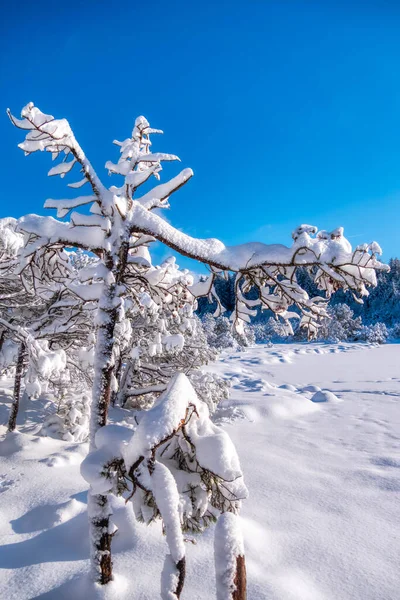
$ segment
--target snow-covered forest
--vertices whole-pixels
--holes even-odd
[[[186,167],[169,178],[163,176],[162,165],[179,161],[176,155],[159,151],[161,132],[139,115],[128,138],[117,141],[103,173],[96,171],[67,120],[43,112],[31,102],[22,109],[20,118],[7,111],[20,149],[27,155],[43,153],[54,162],[47,174],[67,181],[67,199],[45,199],[43,214],[0,219],[0,326],[1,502],[0,563],[6,597],[21,600],[32,598],[176,599],[213,598],[217,600],[395,598],[399,582],[394,558],[396,553],[395,497],[399,490],[399,377],[395,370],[400,346],[390,342],[400,337],[399,260],[382,263],[379,243],[370,241],[352,246],[340,226],[331,232],[304,223],[288,234],[288,245],[253,242],[229,247],[216,238],[201,239],[190,236],[165,218],[176,191],[188,184],[194,172]],[[168,251],[207,265],[209,276],[196,276],[171,256],[158,265],[151,249],[160,241]]]

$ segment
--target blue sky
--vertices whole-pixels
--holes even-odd
[[[0,93],[3,115],[0,119],[1,216],[19,216],[28,212],[44,213],[42,206],[47,197],[61,198],[75,195],[57,178],[47,178],[51,157],[42,155],[25,158],[16,146],[23,136],[10,125],[4,111],[8,105],[17,116],[22,106],[31,100],[45,112],[68,118],[80,143],[99,173],[107,178],[104,162],[117,159],[118,149],[110,142],[129,136],[135,116],[143,113],[154,127],[163,128],[165,135],[154,139],[154,149],[180,155],[183,164],[167,167],[164,176],[172,175],[182,167],[192,167],[196,176],[172,198],[172,208],[166,215],[174,225],[197,237],[218,237],[228,244],[250,241],[290,243],[290,232],[302,222],[330,230],[342,224],[353,245],[375,239],[384,247],[384,257],[399,256],[400,192],[400,2],[396,1],[373,1],[251,0],[244,2],[136,2],[108,2],[60,3],[20,1],[3,8],[0,29]]]

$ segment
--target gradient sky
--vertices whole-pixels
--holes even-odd
[[[0,28],[0,136],[1,216],[20,216],[29,212],[43,214],[44,199],[75,196],[60,178],[46,178],[51,165],[50,156],[36,155],[25,158],[17,146],[24,136],[12,127],[4,111],[9,106],[17,117],[23,105],[31,100],[46,113],[68,118],[80,143],[101,176],[108,177],[103,167],[106,159],[118,160],[118,148],[110,142],[128,137],[135,117],[143,113],[154,127],[163,129],[166,135],[153,138],[153,150],[179,154],[183,165],[168,165],[163,176],[175,174],[181,167],[192,167],[196,176],[172,197],[168,220],[189,234],[201,237],[220,237],[227,245],[251,241],[291,243],[290,232],[302,222],[330,230],[342,224],[353,245],[376,239],[384,249],[384,259],[400,255],[400,1],[355,1],[269,0],[181,2],[117,2],[47,3],[22,0],[3,7]],[[159,248],[156,255],[160,258],[166,252]]]

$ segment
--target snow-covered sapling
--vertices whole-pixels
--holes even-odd
[[[195,391],[187,377],[182,373],[174,376],[167,389],[158,399],[152,408],[139,414],[139,422],[135,431],[111,425],[100,430],[96,436],[97,450],[89,455],[82,464],[81,472],[95,491],[122,494],[133,503],[134,512],[140,521],[149,523],[161,518],[169,550],[162,576],[162,598],[172,600],[181,596],[185,573],[185,561],[184,532],[199,533],[229,511],[232,518],[238,514],[242,500],[246,497],[247,493],[235,448],[227,433],[211,422],[207,405],[197,398]],[[235,557],[235,567],[225,558],[225,570],[229,568],[229,574],[223,577],[232,579],[229,584],[231,591],[236,590],[235,580],[239,588],[245,591],[245,572],[243,547],[238,555],[237,545],[240,538],[240,529],[237,524],[234,536],[223,541],[227,557]],[[221,526],[216,528],[217,546],[221,547]],[[218,566],[224,560],[221,556],[222,551],[218,550]],[[220,599],[232,597],[219,595]],[[221,577],[217,567],[217,578]],[[236,598],[244,599],[243,594]]]
[[[140,203],[146,212],[158,207],[167,205],[167,198],[192,176],[192,170],[186,169],[167,183],[157,186],[134,201],[133,197],[138,188],[153,175],[158,179],[162,161],[178,159],[173,155],[150,152],[150,134],[161,132],[151,128],[144,117],[137,118],[130,138],[117,144],[121,150],[121,157],[117,164],[108,161],[106,165],[109,172],[124,177],[123,186],[106,188],[100,180],[78,143],[66,119],[58,120],[42,112],[31,103],[22,110],[21,121],[9,115],[14,125],[27,132],[26,139],[20,146],[27,155],[38,150],[50,152],[54,159],[61,154],[65,157],[63,162],[52,168],[48,174],[64,176],[79,164],[84,178],[70,186],[77,189],[89,182],[93,194],[69,200],[46,200],[46,208],[56,208],[59,218],[70,214],[69,223],[32,214],[19,220],[19,228],[26,233],[28,240],[23,253],[24,271],[38,262],[37,257],[50,257],[60,248],[73,247],[91,251],[99,260],[81,271],[79,283],[69,288],[85,302],[97,304],[97,326],[90,428],[91,432],[90,442],[93,450],[97,430],[106,424],[111,394],[116,386],[115,368],[118,349],[116,330],[118,324],[124,321],[126,308],[133,303],[139,306],[153,302],[151,290],[160,286],[153,285],[141,275],[148,269],[148,262],[140,249],[151,239],[136,232],[136,220],[132,211],[134,203]],[[92,552],[92,569],[96,580],[104,584],[112,579],[111,536],[107,526],[110,512],[106,495],[91,494],[88,509],[91,530]],[[72,210],[88,204],[92,213],[88,215]]]

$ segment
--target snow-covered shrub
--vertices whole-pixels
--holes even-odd
[[[355,339],[359,341],[364,341],[370,343],[385,344],[389,336],[389,331],[384,323],[377,323],[372,325],[363,326],[357,335]]]
[[[392,339],[396,340],[400,339],[400,323],[396,323],[393,327],[388,330],[389,336]]]
[[[227,396],[227,384],[220,377],[202,374],[201,368],[217,357],[216,350],[209,346],[200,320],[193,312],[195,299],[188,291],[188,285],[193,281],[187,271],[181,271],[175,261],[170,259],[158,267],[152,267],[149,253],[147,259],[150,267],[146,276],[153,281],[157,278],[168,291],[166,299],[160,292],[151,303],[147,302],[142,311],[129,310],[125,313],[130,325],[129,342],[121,352],[121,367],[117,373],[118,383],[118,400],[124,407],[138,409],[149,408],[166,386],[176,372],[185,372],[192,382],[199,396],[207,402],[210,410],[214,410],[219,401]],[[210,383],[207,387],[206,380]]]
[[[57,378],[66,369],[66,352],[62,349],[50,350],[48,340],[36,340],[31,336],[26,337],[26,344],[28,356],[28,368],[24,377],[25,391],[29,398],[39,398],[43,388],[47,389],[47,383],[52,377]]]
[[[161,518],[170,552],[162,579],[162,598],[179,598],[177,590],[183,586],[185,554],[183,532],[200,533],[222,513],[238,514],[242,500],[248,495],[235,449],[227,433],[211,422],[207,405],[199,399],[185,374],[177,374],[151,409],[140,414],[137,428],[134,432],[124,427],[108,426],[101,429],[96,435],[96,450],[88,455],[81,465],[82,475],[91,486],[92,493],[117,493],[132,502],[137,519],[148,524]],[[225,551],[229,556],[231,543],[235,554],[238,535],[228,542]],[[172,570],[176,577],[165,577]],[[217,553],[221,561],[221,550]]]
[[[63,439],[67,441],[83,442],[87,440],[89,433],[90,398],[89,394],[82,394],[77,397],[71,396],[66,399],[61,415],[64,415],[63,420],[64,430]]]
[[[211,313],[205,313],[202,320],[204,331],[208,344],[219,351],[229,348],[235,351],[241,350],[242,348],[250,346],[254,344],[256,340],[252,326],[245,325],[242,333],[237,333],[232,327],[232,323],[227,317],[223,316],[214,317]]]
[[[270,317],[266,322],[259,321],[249,326],[254,335],[256,343],[264,343],[285,341],[292,333],[286,322],[272,317]]]
[[[389,335],[387,328],[383,323],[377,323],[373,325],[363,325],[361,316],[354,318],[354,312],[347,304],[337,304],[328,308],[328,312],[329,318],[323,319],[318,330],[317,339],[321,340],[334,342],[345,341],[363,341],[371,343],[385,343]]]
[[[318,331],[317,338],[323,340],[336,342],[341,341],[349,341],[359,339],[363,327],[361,317],[354,318],[353,310],[347,304],[338,304],[328,308],[328,312],[329,318],[324,319]]]
[[[239,347],[239,344],[236,338],[234,337],[231,324],[227,318],[223,316],[215,317],[210,313],[206,313],[202,318],[202,323],[207,341],[210,346],[219,350],[227,348],[231,348],[236,351]]]
[[[69,290],[69,284],[76,275],[77,269],[72,264],[70,260],[75,253],[69,253],[59,246],[48,255],[40,244],[20,230],[20,221],[13,219],[0,219],[0,370],[13,369],[15,380],[12,409],[9,421],[9,430],[16,426],[16,417],[19,406],[19,394],[23,388],[28,397],[37,398],[50,387],[55,391],[56,382],[66,370],[67,364],[66,348],[71,358],[79,345],[85,340],[90,322],[83,309],[82,302]],[[18,356],[22,357],[17,369]],[[32,254],[32,245],[35,250]]]
[[[63,398],[59,406],[57,413],[49,416],[45,421],[41,429],[42,435],[60,438],[66,441],[83,442],[87,440],[89,433],[90,398],[88,394],[70,393]]]
[[[230,382],[214,373],[202,371],[200,368],[191,372],[188,376],[191,383],[199,399],[206,403],[210,413],[213,414],[221,401],[229,397]]]
[[[238,343],[240,348],[246,348],[252,346],[256,343],[255,333],[250,325],[243,326],[243,330],[239,333],[234,330],[234,335]]]

